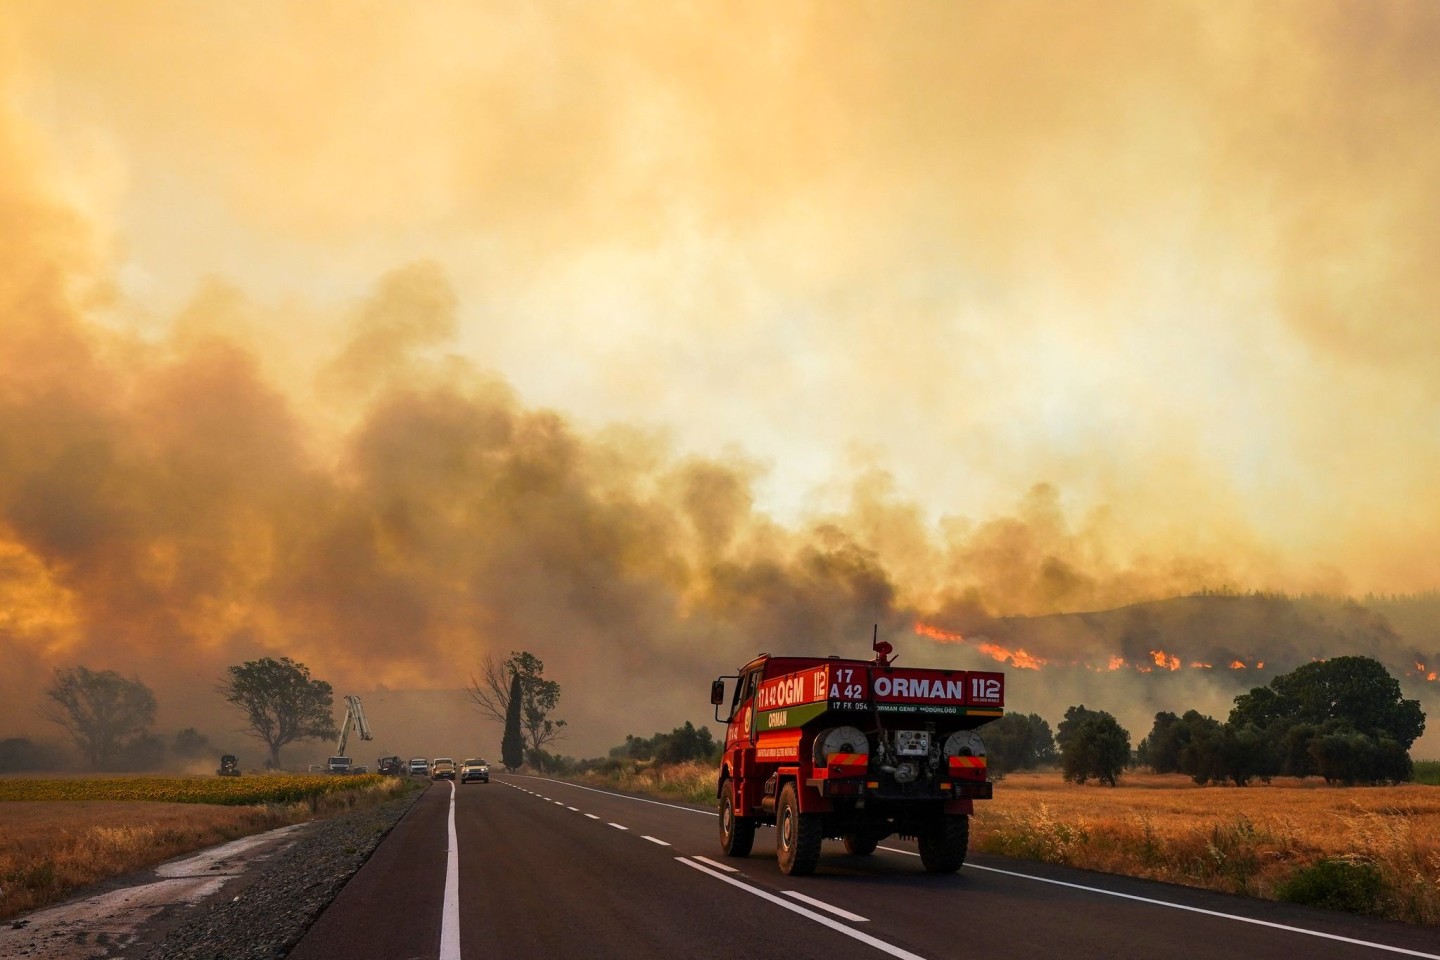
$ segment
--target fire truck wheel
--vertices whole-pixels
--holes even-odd
[[[872,834],[860,832],[852,832],[844,835],[843,840],[847,853],[856,856],[868,856],[874,853],[878,845],[879,839]]]
[[[755,824],[753,819],[735,816],[735,789],[733,780],[727,780],[723,787],[719,813],[719,825],[721,848],[726,856],[741,858],[748,856],[752,848],[755,832]]]
[[[823,839],[823,824],[819,815],[800,813],[797,791],[794,782],[787,782],[781,790],[776,815],[777,854],[781,871],[786,875],[801,876],[813,873],[818,863]]]
[[[962,815],[941,816],[927,831],[917,838],[920,857],[925,870],[932,873],[954,873],[963,865],[968,847],[969,817]]]

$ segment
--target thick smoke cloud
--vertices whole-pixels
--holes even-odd
[[[1101,622],[1006,620],[1112,609],[1211,587],[1364,594],[1434,589],[1440,364],[1436,327],[1440,149],[1430,121],[1440,95],[1440,14],[1424,4],[1098,5],[1059,26],[1049,4],[760,5],[658,14],[651,4],[550,10],[501,4],[369,7],[18,4],[0,32],[0,721],[31,728],[38,678],[74,662],[141,675],[160,694],[163,724],[228,728],[211,687],[226,665],[263,654],[293,655],[346,691],[376,691],[372,719],[407,754],[431,728],[459,753],[474,723],[448,694],[404,699],[399,690],[455,690],[483,656],[530,648],[562,683],[575,753],[703,717],[704,680],[764,649],[860,653],[875,623],[911,660],[990,665],[981,642],[1049,659],[1044,686],[1016,669],[1019,707],[1053,715],[1103,682],[1082,663],[1182,648],[1187,659],[1300,661],[1368,644],[1395,664],[1440,661],[1439,642],[1401,608],[1321,625],[1293,607],[1266,629],[1134,608]],[[1133,703],[1179,690],[1191,667],[1170,675],[1123,673]],[[968,637],[951,645],[913,635],[917,620]]]

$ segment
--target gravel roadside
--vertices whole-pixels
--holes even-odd
[[[418,790],[371,808],[351,811],[319,822],[282,854],[256,872],[236,893],[201,907],[196,915],[177,924],[145,956],[146,960],[230,960],[284,957],[366,860],[389,831],[424,792]]]

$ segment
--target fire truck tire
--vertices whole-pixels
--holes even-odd
[[[722,851],[726,856],[740,858],[747,857],[752,849],[755,833],[755,823],[753,819],[735,816],[735,789],[733,780],[726,780],[722,790],[719,813],[719,824],[720,840]]]
[[[823,823],[820,816],[800,812],[796,786],[793,781],[785,784],[781,791],[776,809],[777,856],[782,873],[791,876],[803,876],[813,873],[818,863],[823,839]]]
[[[852,832],[844,835],[843,840],[847,853],[856,856],[868,856],[874,853],[880,840],[872,834],[861,832]]]
[[[954,873],[964,864],[968,846],[969,817],[962,815],[941,816],[927,831],[916,838],[920,857],[925,870],[932,873]]]

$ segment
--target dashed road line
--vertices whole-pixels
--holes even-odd
[[[817,899],[811,897],[797,891],[786,890],[781,892],[786,895],[853,922],[868,922],[868,918],[858,915]]]
[[[677,857],[677,861],[691,868],[753,895],[759,897],[851,938],[864,943],[900,960],[925,960],[921,956],[857,930],[829,917],[761,889],[742,882],[692,859]]]
[[[668,842],[649,835],[643,835],[643,839],[644,839],[658,845],[667,847],[672,845]]]
[[[548,778],[534,777],[536,779],[562,786],[598,793],[607,796],[644,803],[668,807],[672,809],[713,817],[717,815],[716,811],[691,807],[599,789],[579,784],[553,780]]]
[[[721,870],[728,873],[736,873],[740,872],[738,869],[728,865],[700,855],[694,855],[693,859],[704,863],[713,868]]]
[[[626,831],[629,829],[628,827],[614,822],[609,822],[608,825],[619,830]]]

